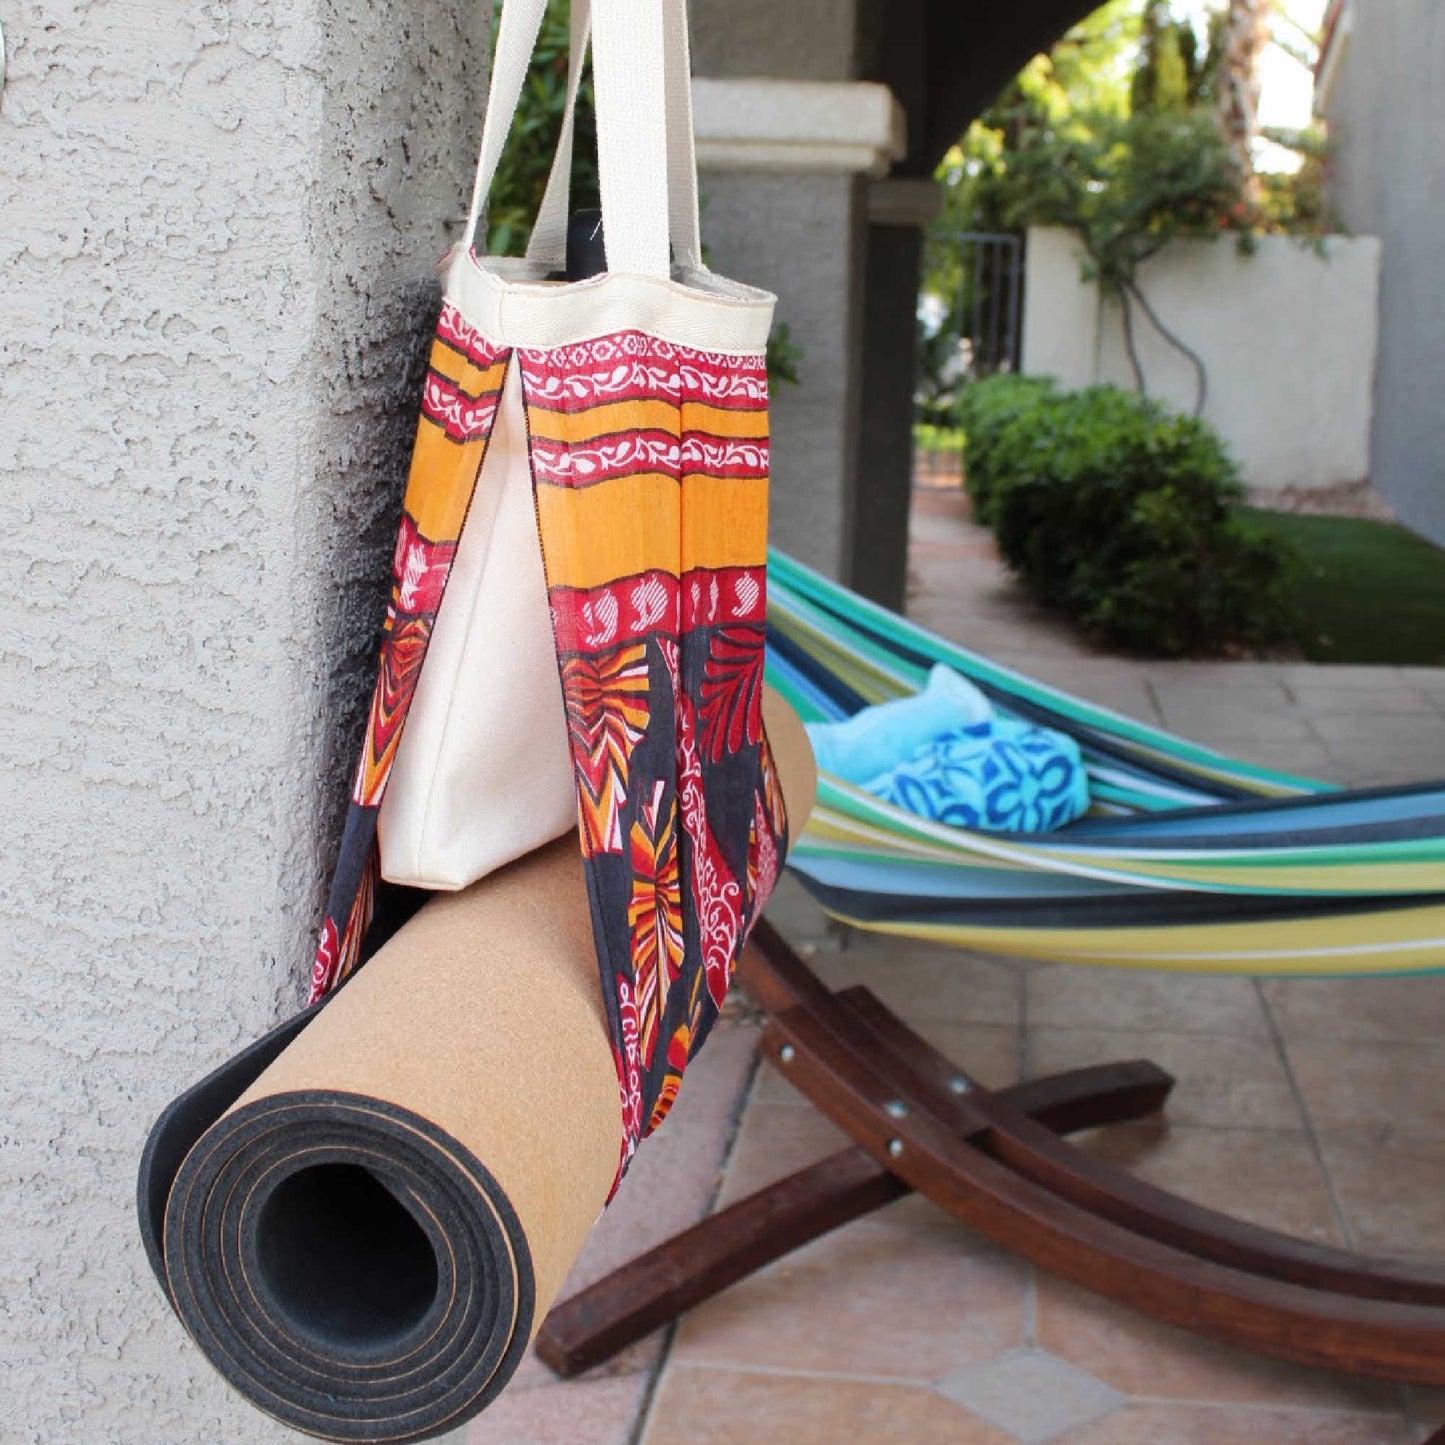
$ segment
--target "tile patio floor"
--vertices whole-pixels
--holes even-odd
[[[1196,1340],[1036,1272],[919,1199],[907,1199],[814,1243],[579,1381],[560,1385],[533,1359],[489,1412],[453,1439],[461,1445],[1139,1445],[1414,1445],[1445,1419],[1445,1396],[1292,1368]],[[1165,1118],[1095,1133],[1087,1147],[1186,1197],[1313,1240],[1445,1260],[1445,979],[1263,982],[1047,966],[834,933],[799,888],[786,881],[769,915],[834,985],[862,982],[989,1085],[1114,1057],[1150,1056],[1179,1078]],[[1258,761],[1349,783],[1445,775],[1445,671],[1240,664],[1141,663],[1086,655],[1064,630],[1031,612],[998,568],[987,537],[961,518],[956,493],[919,493],[915,506],[911,613],[934,629],[1071,690]],[[725,1203],[838,1147],[843,1137],[755,1058],[757,1023],[739,1008],[716,1031],[666,1127],[643,1149],[618,1201],[596,1229],[568,1292]]]

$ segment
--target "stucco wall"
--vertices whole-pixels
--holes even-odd
[[[1445,11],[1436,0],[1390,0],[1390,4],[1357,3],[1330,90],[1327,112],[1331,145],[1331,200],[1348,230],[1379,235],[1384,246],[1380,298],[1380,339],[1371,470],[1373,482],[1406,523],[1445,544],[1445,434],[1440,421],[1445,392],[1445,286],[1441,279],[1441,227],[1445,212],[1445,160],[1440,143],[1445,131],[1445,88],[1438,83],[1445,60]]]
[[[77,1445],[291,1439],[231,1396],[184,1338],[147,1273],[133,1221],[134,1170],[147,1125],[174,1091],[297,1002],[341,808],[379,615],[379,589],[411,431],[421,338],[434,313],[433,264],[462,210],[485,81],[485,5],[388,6],[355,0],[0,0],[11,74],[0,112],[0,585],[7,620],[0,648],[0,808],[7,834],[0,860],[0,1290],[1,1440]]]
[[[1262,237],[1254,254],[1243,257],[1231,241],[1178,241],[1140,268],[1140,287],[1165,324],[1202,357],[1208,374],[1205,417],[1217,427],[1234,453],[1246,482],[1260,488],[1317,487],[1357,481],[1369,475],[1381,242],[1363,237],[1330,237],[1324,258],[1284,237]],[[1026,372],[1056,376],[1068,388],[1103,382],[1134,385],[1117,305],[1100,306],[1095,285],[1082,280],[1078,245],[1068,231],[1034,228],[1028,238],[1022,365]],[[1191,411],[1197,391],[1193,366],[1161,338],[1136,306],[1135,335],[1149,394]]]
[[[705,76],[752,76],[769,75],[818,80],[851,79],[857,72],[856,0],[736,0],[694,0],[690,7],[693,64],[697,74]]]
[[[703,172],[700,183],[707,201],[702,229],[711,264],[722,273],[774,291],[778,297],[777,317],[789,327],[791,341],[802,349],[798,385],[775,384],[771,401],[770,538],[805,562],[835,576],[842,571],[856,465],[856,427],[858,423],[858,350],[860,182],[852,176],[802,173],[775,175]]]
[[[727,275],[768,288],[778,295],[777,318],[802,352],[799,386],[775,385],[771,400],[770,540],[831,576],[848,578],[861,391],[861,290],[866,222],[864,187],[854,170],[871,169],[885,138],[877,136],[865,162],[831,162],[820,156],[840,128],[826,117],[810,137],[821,154],[809,158],[807,144],[794,144],[792,156],[763,166],[753,154],[715,165],[738,129],[750,130],[770,117],[750,114],[715,137],[699,113],[703,238],[713,267]],[[857,62],[857,0],[804,0],[785,6],[766,0],[694,0],[690,7],[694,70],[699,77],[761,77],[840,82],[855,78]],[[796,142],[801,139],[784,105],[770,118]],[[831,102],[846,107],[851,99],[842,93]]]

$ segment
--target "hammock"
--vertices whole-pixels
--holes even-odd
[[[808,722],[839,720],[861,707],[918,692],[932,664],[944,662],[980,686],[1000,714],[1068,733],[1078,742],[1088,770],[1093,804],[1090,816],[1045,836],[970,830],[930,823],[825,773],[811,821],[789,855],[789,865],[831,916],[860,928],[1046,960],[1213,972],[1300,976],[1409,973],[1445,969],[1445,782],[1349,791],[1245,763],[1059,691],[946,641],[843,588],[781,553],[769,558],[768,678]]]

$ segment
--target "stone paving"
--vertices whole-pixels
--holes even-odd
[[[1291,1367],[1197,1340],[1039,1273],[915,1197],[838,1231],[768,1269],[581,1380],[560,1385],[533,1359],[495,1406],[453,1441],[477,1445],[1251,1445],[1413,1445],[1445,1420],[1445,1396]],[[1151,1056],[1179,1079],[1165,1117],[1094,1133],[1086,1147],[1146,1179],[1250,1220],[1321,1242],[1445,1261],[1445,978],[1270,981],[1147,974],[1045,965],[840,934],[788,879],[769,914],[835,986],[865,982],[910,1023],[990,1085],[1115,1057]],[[962,517],[955,492],[916,495],[910,612],[929,627],[1070,690],[1262,763],[1358,784],[1445,774],[1445,671],[1258,663],[1145,663],[1087,654],[1064,628],[1034,613],[1001,571],[987,537]],[[569,1291],[708,1212],[837,1148],[843,1137],[756,1058],[757,1023],[744,1007],[729,1008],[665,1128],[648,1144],[577,1267]]]

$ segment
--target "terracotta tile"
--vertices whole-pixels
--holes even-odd
[[[1066,1431],[1110,1415],[1126,1403],[1125,1397],[1098,1380],[1046,1351],[1028,1347],[959,1369],[938,1383],[937,1389],[978,1416],[1006,1431],[1024,1445],[1043,1445]]]
[[[750,1104],[739,1127],[717,1200],[719,1209],[852,1143],[845,1134],[814,1108],[774,1103],[759,1099]]]
[[[1287,686],[1326,686],[1334,688],[1349,687],[1372,691],[1384,686],[1394,686],[1406,680],[1405,675],[1398,670],[1388,666],[1364,665],[1294,663],[1285,665],[1282,669],[1283,679]]]
[[[1191,714],[1202,712],[1236,714],[1247,711],[1280,710],[1289,702],[1278,671],[1266,664],[1239,674],[1229,673],[1233,680],[1229,686],[1220,686],[1221,669],[1216,669],[1213,675],[1202,675],[1195,667],[1172,672],[1156,667],[1148,669],[1151,685],[1166,713],[1181,714],[1187,719]]]
[[[1085,688],[1094,687],[1106,698],[1111,686],[1148,685],[1147,665],[1124,660],[1081,655],[1069,660],[1043,659],[1044,670],[1037,680],[1062,690],[1078,693]]]
[[[721,1020],[696,1060],[690,1067],[673,1110],[660,1128],[642,1144],[613,1202],[598,1221],[563,1289],[563,1298],[695,1222],[705,1213],[720,1182],[720,1173],[756,1051],[758,1032],[755,1027]]]
[[[667,1369],[641,1445],[842,1445],[846,1442],[871,1445],[1014,1445],[1012,1438],[983,1423],[955,1403],[925,1387],[675,1366]]]
[[[1094,1424],[1055,1437],[1049,1445],[1408,1445],[1413,1438],[1405,1421],[1397,1418],[1298,1410],[1137,1403]]]
[[[1347,759],[1333,761],[1331,771],[1318,774],[1321,779],[1339,784],[1347,788],[1363,789],[1393,786],[1416,781],[1421,776],[1417,767],[1413,762],[1406,766],[1378,767],[1366,760],[1362,762]]]
[[[1313,738],[1308,721],[1290,714],[1288,699],[1278,687],[1265,690],[1238,688],[1217,693],[1212,689],[1167,690],[1156,686],[1155,693],[1168,728],[1204,744],[1232,752],[1254,743],[1307,742]]]
[[[1287,1038],[1346,1039],[1373,1041],[1436,1041],[1445,1036],[1445,976],[1268,980],[1262,984],[1266,1000],[1282,1034]]]
[[[673,1361],[731,1367],[757,1367],[932,1381],[969,1362],[988,1358],[1023,1342],[1026,1270],[1019,1261],[958,1230],[902,1228],[863,1222],[846,1226],[765,1269],[694,1311],[680,1324],[672,1354]]]
[[[1368,1252],[1420,1254],[1445,1263],[1445,1140],[1416,1137],[1382,1142],[1324,1133],[1320,1141],[1325,1163],[1358,1246]]]
[[[793,875],[785,872],[779,879],[765,911],[765,917],[796,947],[825,944],[828,939],[831,925],[826,913]]]
[[[750,1104],[812,1108],[809,1100],[790,1083],[782,1070],[775,1066],[773,1062],[765,1058],[756,1074],[750,1099]]]
[[[1404,783],[1438,776],[1445,756],[1445,716],[1433,719],[1406,717],[1363,719],[1373,727],[1356,727],[1354,721],[1339,718],[1315,720],[1312,725],[1339,766],[1374,784]]]
[[[1043,1026],[1194,1033],[1220,1033],[1268,1037],[1268,1023],[1255,987],[1249,979],[1125,969],[1096,968],[1073,965],[1052,965],[1031,970],[1025,981],[1026,1015],[1030,1029]]]
[[[1112,1060],[1147,1057],[1175,1076],[1177,1082],[1166,1106],[1166,1116],[1173,1124],[1211,1127],[1299,1130],[1304,1124],[1285,1069],[1271,1039],[1180,1033],[1048,1028],[1029,1030],[1026,1043],[1026,1072],[1032,1077]]]
[[[1322,1132],[1354,1134],[1384,1141],[1398,1135],[1438,1138],[1445,1135],[1445,1044],[1402,1042],[1361,1043],[1297,1038],[1288,1041],[1286,1046],[1302,1098],[1317,1128]]]
[[[609,1360],[567,1383],[580,1386],[615,1378],[647,1379],[661,1356],[666,1335],[660,1330],[627,1347]],[[559,1386],[563,1383],[537,1355],[534,1349],[526,1355],[508,1385],[506,1393],[522,1393]]]
[[[1254,740],[1225,750],[1256,765],[1293,776],[1339,783],[1349,782],[1344,770],[1325,746],[1317,741],[1270,742]]]
[[[1022,997],[1022,978],[1028,966],[1010,960],[973,952],[854,932],[843,952],[817,955],[815,965],[828,984],[836,989],[862,984],[872,990],[884,1003],[915,1027],[946,1023],[985,1023],[1013,1025],[1019,1022]]]
[[[1370,788],[1412,784],[1440,770],[1438,761],[1412,753],[1386,747],[1376,750],[1331,744],[1329,748],[1332,758],[1333,771],[1319,776],[1349,787]],[[1435,752],[1445,751],[1445,744]]]
[[[1419,756],[1422,761],[1433,758],[1434,766],[1430,771],[1422,771],[1421,777],[1435,777],[1445,756],[1445,721],[1436,713],[1381,715],[1374,712],[1370,700],[1372,693],[1358,707],[1334,715],[1317,718],[1313,721],[1314,731],[1330,746],[1341,744],[1384,744]]]
[[[702,1218],[720,1183],[720,1173],[756,1051],[758,1029],[726,1019],[720,1021],[688,1074],[676,1104],[664,1125],[641,1147],[615,1199],[595,1225],[557,1297],[561,1301]],[[658,1333],[634,1344],[585,1379],[651,1369],[660,1353],[663,1335]],[[508,1388],[514,1392],[555,1382],[555,1376],[530,1352]]]
[[[1097,1130],[1075,1138],[1086,1151],[1146,1181],[1202,1205],[1258,1225],[1311,1241],[1340,1245],[1345,1243],[1324,1176],[1308,1136],[1271,1130],[1207,1129],[1172,1126],[1161,1119]]]
[[[1430,716],[1435,712],[1424,692],[1408,686],[1388,686],[1366,689],[1309,680],[1292,684],[1289,689],[1300,712],[1312,716],[1329,717],[1344,716],[1366,718],[1385,716]]]
[[[990,662],[1018,673],[1025,677],[1065,691],[1071,690],[1071,681],[1078,673],[1099,661],[1098,657],[1076,650],[1072,655],[1060,655],[1055,651],[1036,651],[1027,645],[1017,649],[996,647],[991,642],[987,655]]]
[[[1039,1275],[1035,1302],[1037,1343],[1128,1395],[1175,1401],[1249,1403],[1384,1413],[1394,1410],[1399,1394],[1392,1385],[1302,1367],[1217,1343],[1157,1321],[1049,1275]]]
[[[924,1039],[959,1064],[981,1083],[990,1088],[1002,1088],[1018,1080],[1021,1062],[1019,1030],[1012,1025],[960,1024],[922,1022],[915,1027]],[[759,1073],[752,1098],[760,1102],[811,1106],[806,1098],[789,1084],[783,1071],[766,1063]]]
[[[1445,1387],[1430,1387],[1406,1386],[1405,1395],[1412,1418],[1418,1421],[1423,1430],[1445,1425]]]
[[[1092,659],[1080,659],[1076,662],[1045,664],[1040,679],[1073,696],[1157,726],[1162,720],[1143,672],[1138,669],[1111,668]]]
[[[1280,664],[1269,662],[1219,662],[1180,660],[1174,661],[1160,660],[1147,663],[1146,668],[1151,681],[1164,685],[1184,687],[1206,687],[1211,690],[1224,688],[1259,689],[1284,682],[1289,670]]]
[[[627,1445],[646,1392],[647,1377],[637,1374],[626,1378],[554,1383],[524,1390],[511,1386],[455,1439],[468,1445]]]

